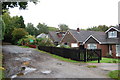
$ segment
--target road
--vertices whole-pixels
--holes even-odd
[[[44,53],[42,53],[32,48],[24,48],[13,45],[5,45],[2,47],[3,51],[4,59],[3,61],[5,69],[6,67],[5,73],[5,77],[8,78],[14,77],[17,78],[110,78],[107,75],[109,71],[110,70],[105,70],[101,68],[99,68],[99,66],[96,68],[91,68],[85,67],[90,64],[82,63],[72,63],[59,60],[52,57],[48,54]],[[31,68],[35,69],[27,72],[29,73],[23,74],[19,74],[20,73],[24,73],[28,70],[25,68]],[[24,68],[27,70],[22,70]],[[16,74],[17,74],[17,76],[15,76]],[[20,75],[18,77],[18,74]]]

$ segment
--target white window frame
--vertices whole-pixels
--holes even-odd
[[[108,32],[108,38],[116,38],[117,36],[117,31],[112,31]]]
[[[97,49],[97,44],[91,43],[89,44],[87,44],[87,49]]]
[[[120,45],[116,45],[116,56],[120,56]]]

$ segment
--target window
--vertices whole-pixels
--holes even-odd
[[[88,44],[87,47],[87,49],[97,49],[97,44]]]
[[[76,43],[71,43],[71,47],[78,47],[78,44]]]
[[[116,38],[117,36],[117,31],[112,31],[108,32],[108,38]]]
[[[116,45],[116,56],[120,56],[120,45]]]

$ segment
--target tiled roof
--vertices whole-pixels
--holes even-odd
[[[60,42],[62,38],[63,37],[58,37],[57,34],[58,33],[54,31],[50,31],[49,34],[50,37],[52,37],[52,40],[55,42]]]
[[[100,44],[111,44],[118,43],[119,40],[117,39],[107,39],[106,37],[106,33],[105,32],[95,31],[90,31],[80,30],[80,32],[77,32],[77,30],[69,30],[72,34],[77,40],[78,42],[82,42],[82,43],[91,35],[95,38],[100,42],[102,43]]]

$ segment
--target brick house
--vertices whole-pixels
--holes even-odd
[[[65,35],[61,40],[61,43],[65,44],[64,43],[72,47],[79,47],[79,46],[89,49],[101,49],[102,51],[102,56],[106,56],[110,55],[115,58],[118,57],[120,57],[120,26],[118,27],[113,27],[109,28],[106,32],[92,31],[79,30],[79,28],[76,29],[78,30],[68,30]]]

